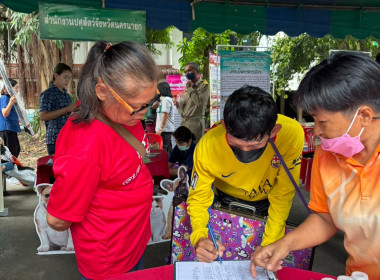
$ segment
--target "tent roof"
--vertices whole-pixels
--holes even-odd
[[[105,7],[119,9],[146,10],[147,16],[147,27],[155,29],[162,29],[172,25],[185,32],[193,30],[201,26],[210,32],[219,33],[227,29],[233,30],[241,34],[247,34],[256,31],[272,36],[281,30],[290,36],[296,36],[305,32],[314,37],[321,37],[329,33],[337,38],[343,38],[349,34],[357,38],[365,38],[371,35],[380,38],[380,0],[306,0],[302,1],[292,0],[207,0],[200,1],[180,0],[167,0],[163,1],[151,0],[105,0]],[[38,9],[38,0],[0,0],[5,5],[13,10],[28,13]],[[45,0],[46,2],[101,7],[102,0]]]

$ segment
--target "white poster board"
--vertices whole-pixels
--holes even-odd
[[[259,87],[270,94],[270,51],[264,51],[261,52],[248,50],[246,51],[240,51],[222,50],[219,52],[220,56],[220,98],[221,96],[220,109],[222,113],[223,111],[225,103],[230,95],[236,90],[245,85],[249,85]]]

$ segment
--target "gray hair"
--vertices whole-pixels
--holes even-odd
[[[78,85],[78,90],[77,94],[80,101],[80,106],[74,110],[74,123],[89,122],[96,117],[100,103],[95,91],[95,87],[98,82],[98,78],[101,77],[105,84],[111,87],[118,93],[123,93],[124,96],[131,97],[138,95],[141,92],[130,92],[132,81],[134,86],[138,86],[141,89],[151,86],[158,81],[158,72],[156,64],[153,58],[145,47],[135,42],[122,42],[111,46],[110,44],[104,41],[98,41],[90,50],[87,60],[82,69]]]

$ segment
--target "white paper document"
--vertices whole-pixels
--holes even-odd
[[[276,279],[272,272],[268,271],[269,279],[267,274],[263,268],[257,266],[257,272],[258,276],[255,278],[253,278],[250,272],[250,260],[243,260],[241,261],[223,261],[221,265],[217,260],[211,263],[199,262],[175,262],[175,279],[178,280],[261,280]]]

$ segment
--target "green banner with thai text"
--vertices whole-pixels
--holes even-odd
[[[78,6],[39,2],[39,17],[40,39],[80,41],[93,41],[104,40],[110,42],[133,41],[141,43],[145,43],[146,37],[146,11],[123,10],[99,8],[93,8]]]

